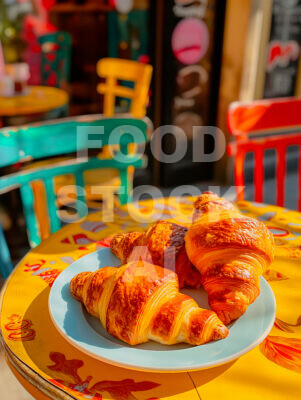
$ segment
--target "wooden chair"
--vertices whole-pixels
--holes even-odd
[[[106,79],[106,82],[98,85],[98,90],[104,94],[104,104],[103,115],[111,118],[114,114],[115,96],[121,96],[131,98],[130,116],[136,118],[142,118],[146,115],[148,100],[148,95],[152,72],[152,66],[132,61],[109,58],[104,58],[99,61],[97,65],[97,71],[100,77]],[[99,175],[93,171],[89,171],[86,175],[86,186],[88,202],[90,206],[97,206],[96,202],[101,200],[102,195],[93,195],[88,188],[94,184]],[[119,172],[113,169],[108,169],[99,180],[103,185],[110,186],[115,186],[117,191],[120,185]],[[104,146],[99,157],[101,159],[107,159],[111,158],[111,150],[108,146]],[[68,185],[71,179],[63,176],[56,179],[57,187]],[[34,184],[34,194],[37,204],[43,196],[38,184]],[[132,183],[134,175],[134,166],[127,167],[128,181]],[[134,88],[125,87],[121,86],[120,80],[134,82]],[[137,151],[137,143],[132,143],[129,147],[129,152],[134,155]],[[45,211],[41,210],[41,216],[45,215]],[[118,151],[118,146],[113,150]]]
[[[104,101],[103,114],[107,117],[112,117],[115,113],[115,107],[116,97],[121,97],[130,99],[130,105],[129,114],[136,118],[141,118],[146,115],[149,98],[149,93],[152,74],[153,69],[151,65],[145,64],[130,60],[114,58],[103,58],[97,62],[97,72],[100,78],[104,79],[105,83],[100,83],[97,87],[98,92],[104,95]],[[110,157],[110,151],[106,148],[104,148],[103,156]],[[112,180],[117,177],[113,170],[109,174]],[[133,168],[129,168],[128,173],[132,175],[134,174]],[[137,150],[134,144],[131,149],[133,153]],[[129,87],[129,82],[133,87]]]
[[[39,36],[38,41],[41,46],[41,75],[42,85],[50,86],[54,86],[59,88],[66,89],[67,83],[69,82],[70,74],[71,43],[71,37],[69,33],[65,32],[57,32]]]
[[[254,176],[255,202],[263,202],[264,176],[264,155],[266,150],[271,149],[275,150],[276,154],[276,204],[279,206],[284,206],[285,198],[285,186],[287,150],[289,146],[298,146],[299,150],[298,169],[298,209],[301,210],[301,103],[301,99],[293,98],[286,98],[282,99],[273,99],[256,101],[248,103],[244,103],[236,102],[231,104],[228,111],[228,126],[230,134],[234,136],[234,141],[228,145],[228,154],[234,158],[234,184],[239,187],[244,187],[244,164],[247,153],[254,152]],[[239,201],[244,199],[244,190],[238,191],[237,193]]]
[[[146,130],[147,126],[144,121],[135,119],[109,119],[84,122],[79,120],[69,120],[55,124],[43,124],[32,126],[4,129],[0,130],[0,148],[1,154],[0,167],[7,166],[27,161],[69,153],[88,148],[87,141],[89,129],[98,127],[104,131],[100,136],[103,145],[113,144],[121,146],[116,158],[106,159],[92,158],[86,161],[71,159],[55,164],[48,164],[43,167],[24,170],[0,178],[0,194],[19,188],[30,242],[31,246],[35,246],[41,242],[41,231],[46,222],[50,225],[48,235],[57,231],[61,225],[58,215],[58,204],[54,187],[54,179],[59,176],[70,175],[74,176],[76,186],[83,188],[85,186],[84,177],[85,171],[107,168],[113,168],[119,171],[121,181],[119,192],[120,203],[124,204],[131,200],[130,193],[132,186],[128,178],[127,169],[129,165],[139,168],[145,166],[145,160],[139,156],[129,154],[128,149],[131,143],[144,143],[146,139]],[[37,218],[37,210],[42,197],[34,198],[33,187],[36,183],[42,183],[46,194],[46,205],[42,205],[42,210],[47,210],[48,221],[43,218]],[[0,272],[6,276],[10,263],[2,230],[0,230]],[[137,127],[143,134],[135,138],[127,132],[125,126]],[[80,206],[86,200],[81,193],[77,193],[77,205]],[[113,131],[118,132],[120,139],[116,135],[110,136]],[[77,129],[80,128],[79,137],[77,137]]]
[[[118,116],[119,114],[115,112],[115,105],[116,97],[121,97],[130,99],[129,115],[136,118],[142,118],[146,116],[149,97],[149,93],[153,67],[151,65],[139,63],[139,62],[122,59],[112,58],[103,58],[97,64],[97,74],[106,81],[98,85],[97,90],[104,95],[104,101],[103,114],[107,117]],[[108,170],[103,183],[118,187],[119,183],[118,177],[115,170]],[[111,158],[110,151],[108,147],[104,147],[100,157],[107,158]],[[91,184],[95,178],[93,171],[87,175],[87,185]],[[134,167],[128,167],[128,177],[131,182],[134,176]],[[137,153],[137,144],[132,144],[129,149],[132,154]],[[99,200],[100,196],[90,197],[90,200]]]
[[[97,74],[106,81],[104,83],[100,83],[97,87],[98,92],[104,95],[104,114],[108,117],[112,117],[115,113],[115,103],[116,97],[123,97],[131,100],[129,113],[136,118],[143,118],[146,114],[146,109],[149,98],[149,90],[152,73],[152,66],[134,61],[122,59],[104,58],[97,63]],[[126,86],[122,86],[121,81],[129,81],[133,83],[133,88]]]

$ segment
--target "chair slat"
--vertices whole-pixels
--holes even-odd
[[[254,175],[255,195],[255,201],[258,202],[262,202],[263,200],[263,189],[264,169],[263,164],[264,152],[262,148],[258,147],[255,151],[254,153],[255,157],[254,162],[255,162]]]
[[[277,163],[276,168],[276,204],[280,206],[284,206],[285,198],[285,185],[286,163],[286,147],[284,146],[280,146],[276,148]]]
[[[7,278],[12,271],[13,270],[13,266],[11,262],[9,250],[5,239],[4,233],[2,229],[2,227],[0,224],[0,245],[1,249],[0,254],[0,272],[3,278]]]
[[[151,81],[152,73],[152,68],[150,65],[146,65],[144,73],[142,76],[141,81],[139,87],[135,92],[133,99],[131,103],[130,111],[132,115],[134,115],[138,118],[140,118],[144,116],[146,107],[149,100],[148,94]]]
[[[125,167],[125,165],[132,166],[137,168],[145,166],[146,162],[145,158],[140,158],[136,155],[133,156],[129,155],[120,156],[120,161],[112,159],[101,159],[95,158],[91,159],[87,162],[82,162],[75,160],[70,160],[39,169],[34,169],[19,173],[13,174],[0,178],[0,191],[2,192],[11,190],[21,185],[26,184],[35,180],[51,178],[55,176],[73,174],[79,171],[83,171],[100,168],[112,168],[121,169]]]
[[[41,241],[39,233],[38,224],[34,210],[34,197],[32,188],[29,184],[25,184],[20,187],[20,192],[22,200],[23,207],[26,224],[28,232],[30,245],[33,247],[37,246]]]
[[[45,189],[47,197],[47,203],[49,219],[50,225],[51,233],[53,233],[59,230],[61,226],[61,223],[58,216],[58,211],[56,197],[54,189],[54,183],[52,178],[48,178],[43,180],[45,185]]]
[[[120,202],[122,206],[123,205],[129,202],[131,198],[130,194],[131,188],[129,184],[128,174],[128,170],[126,169],[120,169],[120,178],[121,184],[120,186],[122,190],[123,191],[119,193]]]
[[[77,200],[76,205],[77,213],[79,218],[83,218],[85,216],[86,208],[86,202],[85,195],[83,195],[85,188],[85,184],[84,179],[83,172],[78,172],[74,174],[75,178],[75,183],[77,187]]]
[[[235,102],[230,105],[228,112],[228,126],[231,134],[237,136],[241,135],[246,136],[252,133],[267,131],[273,131],[281,130],[286,131],[292,128],[298,129],[301,125],[301,98],[291,97],[293,98],[277,99],[271,99],[259,100],[251,102]]]
[[[112,140],[111,132],[116,129],[122,126],[132,126],[139,129],[143,134],[138,137],[134,140],[131,135],[126,135],[126,139],[131,143],[145,143],[146,139],[147,124],[143,120],[131,118],[115,118],[97,119],[94,117],[91,121],[63,119],[56,123],[43,123],[30,125],[19,129],[15,128],[8,128],[0,129],[0,150],[3,155],[0,159],[0,167],[11,165],[19,161],[22,162],[29,159],[38,159],[66,154],[88,148],[87,136],[89,132],[94,133],[98,130],[103,129],[103,134],[100,135],[102,146],[107,145],[110,138],[110,144],[118,144],[120,142]],[[116,139],[119,139],[119,135],[115,135]]]
[[[107,78],[106,83],[106,90],[104,98],[104,112],[106,116],[111,117],[114,115],[115,101],[115,97],[114,88],[116,85],[116,81],[115,77],[109,77]]]
[[[242,201],[244,197],[244,174],[243,170],[245,154],[243,153],[239,153],[236,158],[234,168],[234,182],[237,187],[240,187],[240,190],[237,190],[237,196],[239,201]]]
[[[121,86],[116,86],[112,87],[105,84],[99,84],[97,88],[99,92],[100,93],[106,95],[112,90],[112,93],[114,93],[114,96],[124,97],[129,99],[133,98],[134,94],[134,93],[133,89]]]

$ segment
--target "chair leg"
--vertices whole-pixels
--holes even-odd
[[[244,200],[244,174],[243,170],[244,164],[244,154],[242,153],[238,155],[237,155],[234,160],[234,183],[236,187],[237,196],[237,200],[240,201]]]
[[[38,223],[34,210],[33,203],[34,205],[34,197],[32,188],[28,185],[20,186],[20,191],[23,207],[24,215],[26,223],[28,234],[30,246],[33,247],[37,246],[41,241],[39,234]]]
[[[120,204],[123,205],[127,203],[131,200],[129,194],[131,185],[129,184],[129,180],[128,173],[127,169],[123,169],[121,170],[120,171],[120,186],[122,190],[122,191],[119,196],[120,200]]]
[[[133,183],[135,168],[131,166],[127,168],[127,203],[132,202],[132,197],[131,193],[133,189]]]
[[[0,272],[3,278],[7,278],[11,272],[12,272],[13,268],[9,251],[4,234],[1,225],[0,226]]]

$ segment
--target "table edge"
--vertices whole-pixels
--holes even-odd
[[[53,400],[77,400],[77,398],[68,393],[62,389],[53,384],[48,381],[18,358],[7,346],[3,340],[2,336],[1,334],[0,338],[4,351],[6,358],[7,356],[8,361],[15,370],[31,385]]]

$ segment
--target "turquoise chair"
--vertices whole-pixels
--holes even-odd
[[[41,84],[44,86],[51,86],[67,90],[70,79],[71,53],[71,47],[72,43],[71,36],[68,32],[59,31],[59,32],[50,33],[38,37],[38,41],[41,46],[41,60],[40,64]],[[67,104],[57,109],[47,113],[47,119],[59,118],[68,116],[69,112],[69,106]]]
[[[9,275],[13,268],[8,247],[5,238],[1,224],[0,225],[0,247],[1,245],[0,252],[0,271],[1,275],[5,278]]]
[[[120,176],[120,183],[119,196],[121,205],[131,201],[130,192],[132,186],[127,171],[129,166],[140,168],[145,166],[145,159],[137,154],[129,154],[129,147],[132,143],[139,144],[146,142],[146,135],[147,125],[143,120],[126,118],[110,119],[94,120],[87,122],[67,119],[55,124],[51,123],[24,127],[0,129],[0,167],[10,166],[14,164],[37,159],[82,151],[88,148],[88,136],[93,133],[93,140],[101,139],[102,146],[111,145],[119,145],[115,157],[111,159],[101,159],[94,157],[87,160],[70,159],[62,162],[48,165],[42,168],[34,168],[4,176],[0,178],[0,194],[19,188],[30,243],[32,248],[41,242],[38,223],[34,207],[34,197],[31,183],[36,181],[43,182],[47,199],[47,207],[51,233],[56,232],[61,226],[54,188],[54,177],[72,174],[75,179],[76,186],[84,187],[84,171],[106,168],[118,169]],[[5,278],[12,269],[9,253],[2,229],[0,229],[0,272]],[[80,217],[87,202],[81,193],[77,193],[77,210]],[[132,136],[129,132],[129,126],[139,130],[139,135]],[[100,134],[94,134],[99,127]]]
[[[71,37],[69,33],[65,32],[55,32],[38,37],[39,44],[41,45],[41,79],[43,85],[54,86],[65,89],[70,77],[71,48]]]

